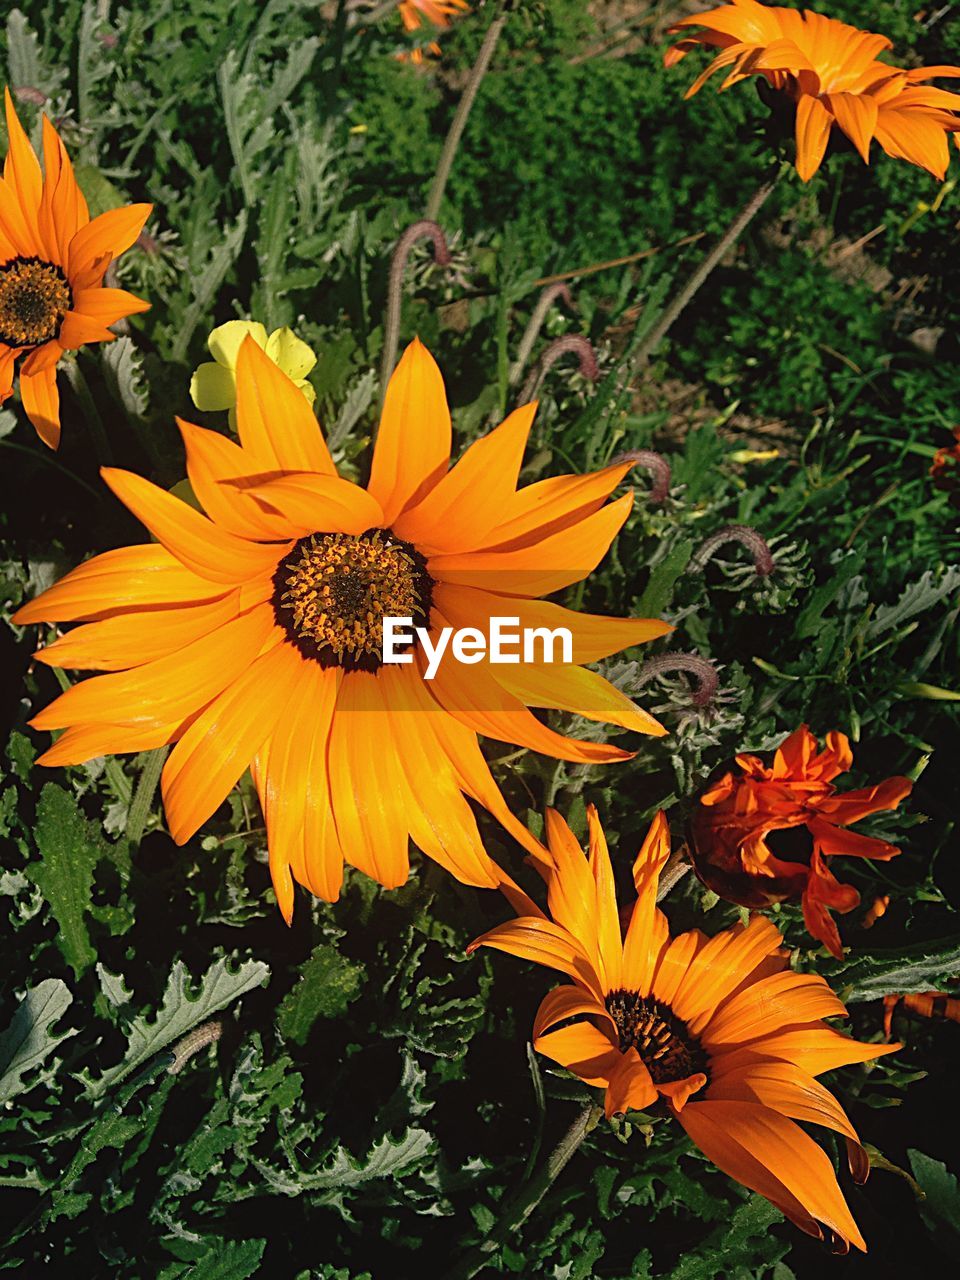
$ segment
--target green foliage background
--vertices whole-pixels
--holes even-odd
[[[335,907],[299,895],[292,929],[283,926],[269,887],[262,824],[249,780],[183,850],[136,798],[145,760],[122,758],[51,772],[31,768],[45,741],[25,721],[58,690],[53,673],[29,663],[36,635],[3,626],[5,755],[0,793],[2,963],[0,1034],[0,1265],[24,1276],[436,1278],[494,1229],[506,1198],[574,1116],[586,1090],[527,1055],[532,1015],[550,979],[503,956],[464,958],[466,941],[506,914],[497,897],[466,890],[419,861],[406,888],[387,894],[355,874]],[[671,499],[652,507],[638,472],[636,510],[608,561],[570,601],[605,612],[658,613],[677,624],[672,638],[608,663],[608,675],[631,692],[650,651],[696,651],[718,664],[722,694],[704,711],[681,675],[646,683],[639,696],[673,731],[620,769],[584,770],[525,755],[495,769],[515,810],[534,824],[551,800],[582,830],[586,800],[600,807],[620,873],[627,871],[652,811],[667,805],[676,840],[703,778],[740,749],[768,749],[800,722],[852,735],[855,785],[903,772],[919,779],[909,805],[872,826],[905,850],[893,863],[845,868],[868,902],[888,892],[892,907],[870,933],[846,917],[844,963],[813,952],[795,908],[778,912],[798,966],[816,966],[848,1001],[857,1035],[880,1038],[883,993],[943,989],[960,973],[960,881],[955,834],[960,556],[956,508],[928,482],[930,460],[957,421],[960,193],[911,168],[877,154],[870,169],[839,153],[807,188],[790,177],[642,375],[623,376],[630,351],[703,247],[669,250],[571,282],[576,306],[552,309],[534,355],[554,336],[580,332],[596,347],[603,377],[595,389],[563,363],[548,374],[524,478],[598,466],[625,448],[659,447],[673,466]],[[173,413],[196,418],[186,391],[210,328],[234,315],[291,325],[316,348],[318,409],[342,466],[363,475],[374,417],[389,254],[401,230],[421,214],[440,146],[493,6],[455,24],[438,69],[398,62],[398,22],[349,26],[345,7],[292,0],[162,0],[125,6],[79,0],[37,0],[9,13],[0,48],[10,84],[44,94],[95,211],[136,198],[155,202],[148,238],[119,263],[120,282],[154,304],[117,343],[81,356],[118,461],[173,486],[184,472]],[[604,5],[540,0],[513,14],[462,141],[441,219],[456,248],[453,273],[416,254],[404,300],[403,335],[419,332],[442,364],[462,445],[517,398],[507,374],[544,277],[720,230],[771,165],[764,110],[749,86],[681,101],[690,71],[660,67],[670,5],[621,5],[634,37],[621,45]],[[960,1027],[897,1016],[902,1052],[830,1081],[879,1158],[869,1185],[846,1189],[872,1249],[868,1258],[831,1259],[701,1159],[669,1122],[597,1128],[532,1217],[483,1272],[558,1280],[888,1274],[960,1257],[960,1199],[948,1134]],[[64,388],[62,452],[47,454],[12,401],[0,413],[4,614],[84,557],[144,536],[98,481],[80,407]],[[908,64],[960,62],[960,25],[951,6],[917,15],[913,0],[835,0],[831,14],[890,34]],[[772,543],[779,570],[760,583],[741,548],[727,547],[703,574],[690,571],[696,546],[728,523],[752,524]],[[675,927],[718,929],[737,915],[688,875],[667,902]],[[518,851],[485,819],[489,851],[523,879]],[[218,1037],[177,1051],[184,1035],[215,1020]]]

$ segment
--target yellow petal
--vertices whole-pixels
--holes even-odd
[[[190,384],[190,396],[196,407],[205,412],[215,412],[231,408],[236,402],[236,384],[234,371],[213,362],[206,362],[198,367],[192,376]]]

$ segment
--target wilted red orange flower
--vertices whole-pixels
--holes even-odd
[[[860,1043],[829,1027],[823,1019],[846,1015],[845,1008],[821,977],[789,971],[777,928],[761,915],[710,938],[697,929],[671,938],[667,919],[656,906],[659,877],[670,853],[669,832],[663,812],[656,816],[632,870],[638,897],[623,931],[618,913],[611,862],[595,808],[589,807],[589,861],[559,814],[549,811],[546,831],[554,866],[545,870],[550,916],[525,914],[482,935],[470,947],[489,946],[560,971],[574,981],[550,991],[541,1004],[533,1026],[535,1048],[592,1086],[604,1089],[607,1116],[661,1106],[682,1125],[691,1139],[721,1170],[765,1197],[804,1232],[829,1241],[837,1252],[866,1247],[842,1194],[829,1158],[795,1121],[825,1126],[846,1137],[850,1167],[859,1182],[866,1178],[870,1163],[842,1106],[814,1077],[841,1065],[873,1059],[900,1046]]]
[[[960,997],[941,992],[933,992],[884,995],[884,1011],[883,1020],[885,1037],[889,1042],[892,1032],[892,1019],[897,1006],[902,1002],[904,1009],[923,1017],[935,1019],[943,1019],[960,1023]]]
[[[951,502],[955,505],[960,505],[960,427],[955,427],[953,433],[956,443],[952,446],[946,446],[937,450],[930,469],[930,476],[934,487],[951,495]]]
[[[9,144],[0,186],[0,404],[12,394],[16,360],[23,355],[19,381],[23,407],[44,443],[56,450],[60,437],[59,400],[55,369],[64,352],[88,343],[115,340],[108,326],[129,315],[146,310],[150,305],[122,289],[103,287],[107,267],[136,240],[153,206],[142,203],[108,211],[92,220],[63,143],[47,118],[43,117],[44,173],[15,112],[9,90],[4,91]]]
[[[729,5],[685,17],[670,28],[671,33],[702,28],[678,42],[665,56],[666,66],[673,65],[698,45],[721,50],[686,93],[688,98],[698,91],[709,77],[722,69],[729,72],[720,89],[725,89],[755,74],[796,105],[797,173],[807,182],[820,168],[834,124],[840,127],[867,164],[873,137],[888,155],[920,166],[942,181],[949,165],[947,134],[960,131],[960,96],[922,83],[934,78],[960,78],[960,68],[951,66],[922,67],[906,70],[878,60],[878,55],[893,46],[888,38],[812,12],[762,5],[753,0],[735,0]]]
[[[418,30],[424,24],[424,20],[439,30],[446,30],[451,24],[451,19],[459,14],[470,10],[466,0],[401,0],[399,7],[400,16],[405,29],[408,33]],[[416,48],[408,55],[400,55],[416,63],[423,62],[424,48]],[[440,45],[433,41],[426,46],[426,50],[435,56],[440,56]]]
[[[816,738],[804,724],[779,745],[770,766],[754,754],[736,756],[736,765],[700,797],[691,822],[691,852],[695,868],[703,881],[721,897],[754,908],[800,896],[807,929],[839,959],[843,954],[838,931],[829,911],[850,912],[861,899],[856,889],[838,882],[829,867],[835,855],[887,860],[901,852],[897,846],[844,829],[875,812],[895,809],[912,790],[912,781],[898,775],[871,787],[839,794],[832,780],[851,768],[852,754],[847,736],[839,732],[828,733],[824,750],[818,752]]]

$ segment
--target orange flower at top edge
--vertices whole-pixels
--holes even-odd
[[[846,1015],[845,1007],[820,977],[789,971],[777,928],[762,915],[708,939],[699,929],[671,938],[667,920],[656,905],[659,877],[669,854],[669,831],[663,813],[656,816],[632,870],[638,897],[622,932],[610,858],[595,809],[589,807],[589,860],[558,813],[548,812],[547,835],[554,866],[546,872],[550,917],[528,913],[481,936],[470,947],[489,946],[561,971],[574,981],[551,991],[540,1004],[533,1030],[535,1048],[592,1086],[604,1089],[607,1116],[659,1106],[681,1124],[691,1139],[721,1170],[765,1197],[804,1232],[829,1242],[838,1253],[866,1246],[839,1188],[830,1158],[795,1121],[824,1126],[846,1137],[850,1169],[862,1183],[870,1164],[841,1105],[814,1077],[842,1065],[867,1061],[900,1047],[856,1042],[828,1026],[823,1019]]]
[[[949,494],[951,505],[960,506],[960,427],[954,427],[953,432],[955,445],[940,448],[936,451],[929,473],[934,487]]]
[[[452,18],[470,10],[467,0],[401,0],[399,11],[404,28],[408,33],[418,30],[425,21],[440,30],[449,28]],[[407,59],[418,64],[423,61],[424,48],[416,48],[409,53],[399,55],[403,60]],[[433,41],[426,46],[426,51],[435,56],[440,56],[440,45]]]
[[[762,76],[775,91],[785,94],[796,106],[796,168],[802,180],[808,181],[820,168],[834,124],[840,128],[868,164],[871,139],[875,138],[888,155],[918,165],[943,181],[949,164],[948,134],[960,131],[960,96],[922,83],[934,78],[960,78],[960,68],[951,66],[922,67],[906,70],[878,60],[878,54],[892,47],[890,39],[812,12],[762,5],[753,0],[733,0],[732,4],[684,18],[669,28],[674,33],[701,27],[668,50],[664,62],[670,67],[699,45],[721,51],[693,83],[685,96],[694,95],[709,77],[722,70],[728,71],[722,90],[754,75]]]
[[[839,959],[843,954],[838,929],[829,911],[850,912],[861,900],[856,888],[839,883],[829,867],[833,856],[855,856],[887,861],[901,850],[882,840],[867,837],[844,829],[873,813],[894,809],[911,793],[913,783],[900,775],[873,786],[840,794],[832,781],[851,767],[852,754],[847,736],[838,732],[828,733],[824,750],[818,752],[816,739],[804,724],[780,744],[769,767],[756,755],[739,755],[735,766],[701,796],[691,821],[691,856],[701,880],[722,897],[753,908],[800,897],[807,929]]]
[[[149,304],[121,289],[103,287],[103,278],[109,264],[134,243],[153,207],[144,203],[107,211],[92,221],[62,141],[47,117],[43,117],[44,174],[16,113],[8,90],[4,91],[9,145],[0,186],[0,404],[12,394],[16,359],[23,356],[18,380],[24,409],[44,443],[56,450],[60,437],[59,397],[55,369],[64,352],[90,342],[112,341],[116,337],[107,327],[123,317],[148,309]]]
[[[173,838],[183,844],[213,814],[250,764],[266,816],[271,874],[282,913],[292,918],[295,879],[322,899],[337,900],[345,859],[388,888],[407,880],[409,839],[464,883],[496,888],[504,877],[483,849],[468,796],[489,810],[535,857],[547,857],[541,845],[508,810],[478,747],[478,734],[568,760],[595,764],[631,758],[617,745],[564,738],[527,708],[563,709],[638,732],[661,735],[660,724],[583,664],[669,632],[666,622],[579,614],[539,599],[589,576],[629,515],[632,494],[607,501],[632,464],[618,464],[592,474],[555,477],[518,489],[518,477],[536,405],[523,405],[450,467],[451,421],[440,370],[420,342],[411,343],[389,382],[366,489],[339,476],[307,398],[249,336],[240,348],[236,366],[238,444],[219,433],[181,421],[190,485],[205,514],[131,472],[104,468],[104,480],[157,541],[107,552],[80,566],[14,615],[18,623],[84,621],[35,656],[52,666],[107,672],[76,683],[31,721],[36,729],[65,730],[41,759],[47,765],[77,764],[96,756],[175,744],[162,773],[164,806]],[[563,627],[570,635],[569,662],[507,665],[443,660],[431,679],[421,637],[401,664],[384,663],[384,617],[410,618],[436,644],[442,627],[491,635],[493,617],[525,630]]]

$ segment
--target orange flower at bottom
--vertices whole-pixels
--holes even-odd
[[[691,822],[691,853],[699,878],[720,896],[751,908],[800,897],[807,929],[839,959],[843,954],[839,933],[830,911],[849,912],[861,902],[856,888],[839,883],[828,865],[834,856],[853,856],[886,861],[900,853],[897,846],[843,829],[876,812],[895,809],[912,790],[912,781],[898,775],[874,786],[838,794],[832,780],[852,767],[852,754],[846,734],[829,732],[824,750],[818,753],[817,740],[804,724],[780,744],[769,767],[756,755],[738,755],[735,769],[728,772],[702,795]]]
[[[762,916],[710,938],[697,929],[671,938],[666,918],[656,906],[659,876],[669,854],[669,832],[664,814],[657,815],[632,870],[638,895],[624,935],[619,920],[611,861],[595,809],[589,807],[589,860],[558,813],[548,812],[547,836],[555,867],[547,872],[549,915],[523,916],[483,934],[470,947],[490,946],[561,971],[574,981],[547,994],[533,1024],[535,1048],[592,1086],[605,1088],[607,1116],[663,1104],[707,1157],[723,1171],[765,1197],[805,1233],[828,1240],[836,1252],[866,1247],[842,1194],[829,1158],[795,1121],[821,1125],[845,1136],[853,1176],[863,1182],[870,1164],[840,1103],[813,1077],[833,1068],[878,1057],[900,1046],[859,1043],[830,1028],[822,1019],[846,1014],[844,1006],[820,977],[791,972],[780,952],[781,934]]]

